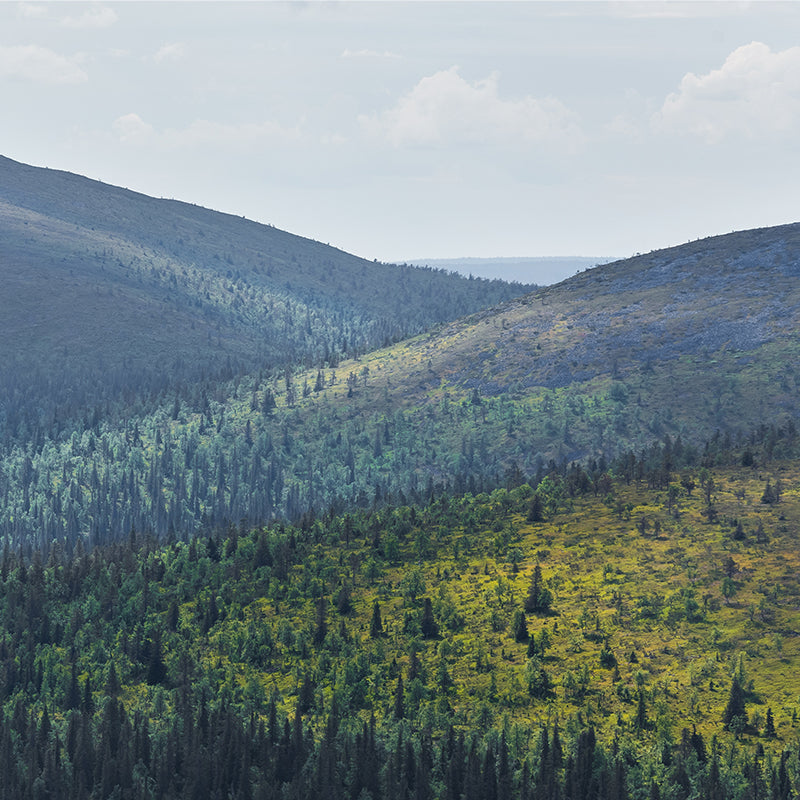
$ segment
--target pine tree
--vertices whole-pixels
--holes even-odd
[[[421,622],[421,630],[423,637],[428,639],[437,637],[439,632],[437,623],[434,618],[431,600],[426,597],[424,601],[424,605],[423,614]]]
[[[643,688],[638,691],[637,712],[635,721],[637,729],[642,730],[646,729],[647,725],[647,717],[645,699]]]
[[[525,602],[524,610],[529,613],[545,613],[549,611],[552,603],[552,596],[550,592],[544,585],[540,566],[538,563],[535,567],[528,595]]]
[[[402,675],[398,676],[397,686],[394,699],[394,707],[393,711],[395,719],[404,719],[404,691]]]
[[[373,606],[373,610],[370,628],[370,638],[378,638],[384,635],[381,617],[380,605],[376,599]]]
[[[161,638],[160,634],[156,634],[150,644],[150,655],[146,680],[148,684],[152,686],[164,683],[167,676],[167,670],[163,658],[162,651]]]
[[[729,729],[733,726],[742,724],[747,725],[747,720],[744,693],[738,675],[734,675],[731,685],[728,701],[724,712],[722,721]]]
[[[316,612],[315,629],[313,639],[315,645],[320,646],[324,641],[327,634],[327,604],[325,598],[321,597],[317,602],[316,607]]]
[[[765,737],[770,738],[775,738],[776,732],[774,724],[774,720],[772,712],[771,707],[768,707],[767,711],[765,727],[764,733]]]
[[[524,642],[529,640],[529,630],[528,632],[526,617],[524,611],[518,611],[515,612],[512,625],[516,642]]]

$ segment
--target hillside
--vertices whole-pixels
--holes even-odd
[[[162,546],[134,534],[124,543],[67,558],[59,548],[24,565],[7,548],[0,564],[0,767],[5,775],[0,796],[107,797],[115,786],[132,798],[194,796],[332,798],[588,798],[793,797],[800,782],[797,753],[798,658],[800,609],[796,531],[800,523],[799,462],[769,461],[763,448],[723,454],[727,468],[683,467],[683,453],[664,447],[648,463],[634,462],[630,483],[597,468],[550,472],[539,484],[460,498],[444,494],[420,506],[401,506],[251,530],[234,526],[218,535]]]
[[[596,268],[562,283],[329,368],[274,377],[253,374],[191,394],[167,396],[155,413],[133,414],[122,424],[98,417],[75,430],[74,435],[45,438],[37,448],[11,447],[2,458],[0,531],[14,542],[120,538],[132,529],[181,535],[241,520],[298,519],[305,511],[379,504],[389,498],[423,500],[437,484],[472,492],[504,484],[509,476],[536,477],[548,463],[609,459],[629,448],[638,453],[664,437],[680,438],[699,461],[698,449],[713,436],[732,443],[755,432],[763,440],[798,416],[797,368],[800,295],[797,225],[719,237]]]
[[[0,407],[0,440],[56,433],[124,399],[123,416],[159,393],[202,380],[219,380],[256,370],[277,371],[297,365],[329,365],[514,296],[532,288],[495,281],[471,280],[447,272],[369,262],[328,246],[254,222],[172,200],[156,199],[68,173],[31,167],[0,157],[0,279],[3,313],[0,317]]]

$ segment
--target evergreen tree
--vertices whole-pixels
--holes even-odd
[[[534,569],[529,592],[524,605],[524,610],[529,613],[545,613],[550,611],[552,600],[552,596],[550,592],[544,585],[542,577],[541,567],[538,563]]]
[[[370,638],[378,638],[384,635],[382,623],[380,605],[376,599],[373,606],[373,610],[370,627]]]
[[[432,603],[430,598],[426,597],[424,601],[423,613],[420,625],[421,631],[424,638],[428,639],[437,637],[439,632],[438,627],[433,614]]]
[[[739,679],[738,675],[734,675],[730,689],[729,696],[722,720],[726,727],[730,729],[737,726],[746,726],[747,720],[744,692]]]
[[[512,624],[515,640],[517,642],[524,642],[530,640],[525,613],[519,610],[515,612]]]
[[[150,651],[148,667],[146,679],[147,683],[152,686],[164,683],[167,675],[167,670],[163,659],[161,637],[157,632],[150,644]]]
[[[772,712],[771,707],[768,707],[767,711],[765,727],[764,732],[765,737],[770,738],[775,738],[776,732],[774,724],[774,720]]]
[[[327,602],[324,597],[320,597],[316,604],[315,628],[313,638],[314,645],[320,646],[324,641],[327,634]]]
[[[402,676],[399,674],[394,699],[393,715],[395,719],[403,719],[405,714],[404,701],[404,690]]]

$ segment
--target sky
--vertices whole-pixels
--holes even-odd
[[[468,257],[627,256],[734,230],[782,224],[800,220],[800,3],[740,2],[392,2],[380,0],[308,2],[1,2],[0,7],[0,154],[26,163],[74,172],[158,197],[169,197],[257,220],[380,262]]]

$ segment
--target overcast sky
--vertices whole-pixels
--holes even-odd
[[[780,224],[800,220],[800,3],[516,2],[189,2],[0,3],[0,153],[23,162],[67,170],[156,196],[171,197],[256,219],[378,261],[458,257],[581,255],[624,256],[731,230]]]

